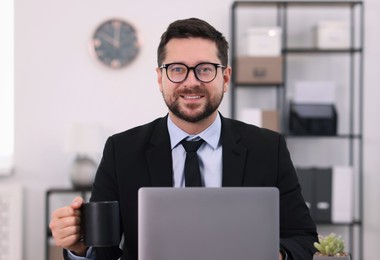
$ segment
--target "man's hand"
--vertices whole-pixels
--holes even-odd
[[[80,241],[81,235],[80,224],[81,218],[81,214],[80,209],[84,201],[82,197],[76,197],[71,204],[71,205],[60,208],[56,210],[52,213],[52,218],[49,226],[52,232],[53,237],[56,245],[60,247],[64,248],[70,251],[79,256],[85,256],[87,249],[84,245],[82,241]]]

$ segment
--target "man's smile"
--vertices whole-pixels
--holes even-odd
[[[192,95],[194,96],[186,95],[181,95],[182,98],[187,99],[193,100],[202,98],[202,96],[198,95]]]

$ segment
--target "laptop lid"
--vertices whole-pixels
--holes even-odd
[[[138,227],[139,237],[139,260],[256,260],[277,260],[279,256],[279,193],[277,188],[269,187],[262,187],[258,188],[140,188],[139,193]]]

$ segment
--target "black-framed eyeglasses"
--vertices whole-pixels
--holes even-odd
[[[174,83],[178,83],[182,82],[186,80],[190,71],[193,70],[196,78],[200,81],[204,83],[208,83],[212,81],[216,78],[217,74],[217,70],[220,66],[222,69],[226,67],[220,64],[213,63],[209,63],[203,62],[205,63],[200,63],[193,67],[190,67],[182,63],[175,63],[161,64],[160,69],[166,68],[166,74],[169,80]]]

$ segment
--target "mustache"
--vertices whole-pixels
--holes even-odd
[[[193,88],[186,88],[180,89],[175,93],[178,95],[206,95],[207,93],[207,91],[199,87],[195,87]]]

